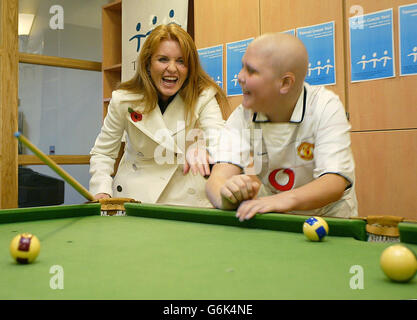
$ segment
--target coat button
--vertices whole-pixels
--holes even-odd
[[[118,192],[121,192],[122,190],[122,188],[119,184],[116,189],[117,189]]]
[[[192,195],[196,193],[195,189],[191,188],[190,187],[187,191],[188,193]]]
[[[137,168],[136,164],[133,164],[132,167],[135,172],[137,169]]]

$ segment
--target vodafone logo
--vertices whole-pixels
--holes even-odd
[[[294,186],[295,178],[295,174],[293,170],[288,168],[284,169],[283,168],[279,169],[276,169],[272,171],[269,175],[269,181],[272,186],[277,190],[282,191],[286,191],[290,190]]]

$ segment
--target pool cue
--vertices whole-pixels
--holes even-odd
[[[88,200],[93,201],[95,200],[94,196],[69,174],[63,169],[54,161],[40,150],[34,145],[25,137],[19,132],[15,132],[15,137],[26,146],[37,156],[47,165],[66,181],[68,183],[78,192]]]

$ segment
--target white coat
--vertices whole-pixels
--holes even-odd
[[[144,107],[135,105],[132,101],[137,101],[140,96],[123,90],[118,90],[113,92],[106,117],[102,128],[91,151],[90,170],[91,177],[90,184],[90,190],[91,194],[104,193],[109,194],[113,197],[127,197],[146,203],[158,203],[172,205],[185,205],[199,207],[212,207],[205,194],[205,179],[201,174],[193,175],[191,169],[187,175],[182,174],[186,148],[191,142],[187,141],[195,132],[185,129],[185,106],[183,100],[178,93],[162,115],[158,106],[148,113],[142,114]],[[203,131],[208,144],[208,152],[213,152],[216,148],[217,136],[224,124],[220,108],[215,97],[216,92],[212,87],[203,91],[198,100],[195,107],[195,118],[190,128],[197,127]],[[126,143],[124,153],[114,179],[112,177],[115,163],[125,131]]]

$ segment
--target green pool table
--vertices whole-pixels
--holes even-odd
[[[126,203],[126,216],[100,216],[100,204],[89,204],[0,210],[0,299],[70,299],[211,300],[339,299],[417,299],[417,277],[407,283],[395,283],[386,278],[379,265],[380,254],[392,243],[367,242],[364,220],[327,218],[330,232],[323,242],[311,242],[302,234],[303,216],[279,214],[265,214],[241,223],[235,216],[235,212],[207,209]],[[10,257],[9,244],[14,236],[24,231],[34,234],[41,240],[41,252],[33,264],[19,265]],[[400,223],[401,241],[417,253],[417,224]]]

